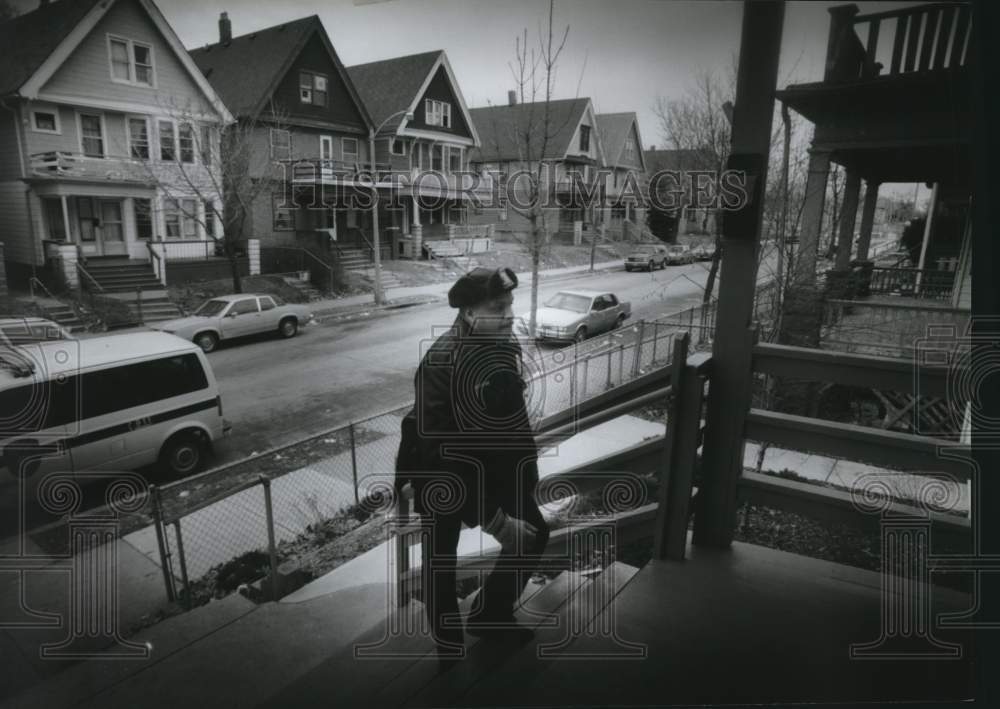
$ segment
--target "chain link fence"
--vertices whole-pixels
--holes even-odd
[[[226,576],[238,576],[249,565],[267,573],[279,562],[277,548],[362,502],[372,480],[393,478],[402,420],[412,405],[403,406],[211,471],[152,490],[153,513],[169,599],[191,599],[191,589],[212,574],[217,587],[227,588]],[[541,405],[528,408],[535,419],[551,416],[671,363],[675,336],[690,331],[692,350],[711,348],[717,306],[714,301],[652,320],[640,321],[584,343],[553,352],[528,347],[530,386]],[[769,285],[758,289],[758,299],[771,300]],[[769,317],[771,305],[762,305],[754,310],[761,317]]]

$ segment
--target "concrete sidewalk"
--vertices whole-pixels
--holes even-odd
[[[387,289],[385,293],[388,307],[415,300],[429,302],[438,299],[445,299],[453,281],[416,286],[404,286]],[[375,306],[373,292],[359,295],[313,301],[310,305],[315,315],[321,316],[358,311],[373,310]],[[590,265],[584,265],[543,270],[539,272],[539,278],[548,281],[584,275],[590,271]],[[594,263],[594,272],[605,272],[611,270],[623,270],[623,260]],[[530,272],[517,273],[520,287],[530,286],[533,277]]]

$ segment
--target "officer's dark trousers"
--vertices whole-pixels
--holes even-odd
[[[503,506],[509,515],[523,519],[536,527],[539,531],[533,544],[521,550],[502,550],[495,566],[487,578],[474,612],[484,622],[509,620],[513,608],[539,563],[541,554],[547,545],[549,530],[541,513],[530,494],[524,493],[514,506]],[[459,618],[456,590],[456,554],[462,523],[458,515],[437,515],[431,523],[432,551],[430,562],[434,573],[424,579],[429,585],[429,602],[426,606],[430,625],[439,643],[462,643],[462,626]]]

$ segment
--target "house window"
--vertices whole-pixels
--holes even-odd
[[[92,157],[105,157],[104,146],[103,126],[102,116],[98,114],[80,114],[81,145],[83,154]]]
[[[131,157],[143,160],[149,160],[149,142],[148,123],[146,118],[140,117],[129,117],[128,122],[129,148]]]
[[[121,38],[109,37],[108,40],[111,75],[113,81],[151,87],[155,84],[152,47],[145,44]]]
[[[294,231],[294,208],[286,201],[284,193],[272,193],[273,225],[274,231]]]
[[[201,138],[200,149],[202,163],[207,166],[212,165],[212,129],[210,125],[202,125],[200,131]]]
[[[193,126],[189,123],[180,123],[179,128],[180,161],[183,163],[194,163],[195,159],[194,131]]]
[[[158,125],[160,148],[160,159],[163,161],[173,161],[177,158],[176,135],[174,123],[171,121],[159,121]]]
[[[445,127],[451,127],[451,107],[450,103],[429,99],[425,99],[425,120],[428,125],[433,125]]]
[[[462,170],[462,153],[460,148],[451,147],[449,151],[449,170],[452,172],[456,172]]]
[[[304,71],[300,73],[300,100],[302,103],[320,106],[326,106],[328,89],[328,79],[325,75]]]
[[[358,158],[358,143],[357,139],[344,137],[342,140],[342,149],[344,162],[355,162]]]
[[[153,236],[152,203],[150,199],[142,198],[135,198],[133,204],[135,221],[136,235],[137,239],[147,241],[152,240]]]
[[[128,42],[126,41],[112,39],[110,42],[110,55],[112,78],[119,81],[129,82],[131,79]]]
[[[589,152],[590,148],[590,135],[591,127],[581,124],[580,129],[579,150],[582,152]]]
[[[270,154],[272,159],[288,160],[291,159],[291,136],[290,131],[282,129],[270,128]]]
[[[59,115],[57,111],[32,111],[32,127],[35,132],[57,134],[61,134],[61,129],[59,121]]]
[[[183,239],[196,240],[198,235],[197,224],[196,201],[192,199],[165,199],[164,204],[164,219],[167,239]]]
[[[630,138],[626,143],[625,150],[626,158],[630,160],[634,160],[636,155],[636,147],[634,139]]]
[[[443,171],[443,149],[441,145],[433,145],[431,149],[431,169],[439,172]]]
[[[81,241],[96,241],[96,228],[98,221],[97,215],[94,206],[94,201],[89,197],[78,197],[76,201],[77,213]]]
[[[393,137],[390,141],[390,151],[392,155],[402,156],[406,156],[406,146],[404,141]]]
[[[46,217],[48,234],[48,239],[59,242],[67,242],[67,236],[61,199],[55,199],[47,198],[42,200]]]
[[[217,216],[214,202],[211,200],[203,200],[204,218],[204,225],[207,238],[215,238],[216,230]]]

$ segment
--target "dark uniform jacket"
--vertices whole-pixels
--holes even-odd
[[[514,338],[499,340],[470,335],[467,323],[459,316],[452,327],[433,344],[422,359],[415,377],[415,405],[402,422],[402,438],[397,457],[397,487],[412,481],[416,496],[417,510],[423,514],[428,511],[422,492],[430,481],[459,478],[464,484],[466,494],[450,513],[459,514],[467,527],[485,525],[493,519],[498,509],[513,514],[523,491],[532,491],[537,481],[537,450],[525,403],[525,382],[521,374],[522,350]],[[441,509],[429,509],[433,513],[441,513]]]

